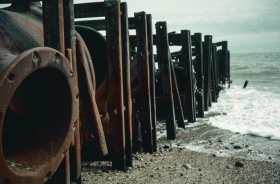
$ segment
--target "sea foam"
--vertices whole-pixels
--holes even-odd
[[[209,124],[216,127],[228,130],[234,132],[238,132],[242,134],[248,134],[265,137],[268,137],[272,139],[280,140],[280,94],[270,93],[269,90],[265,91],[258,90],[249,87],[244,89],[240,86],[233,85],[231,88],[220,92],[220,96],[218,99],[218,103],[213,103],[212,107],[210,108],[209,112],[218,112],[222,114],[218,116],[210,117]]]

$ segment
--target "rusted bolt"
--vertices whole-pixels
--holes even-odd
[[[12,72],[8,77],[8,78],[10,81],[14,81],[15,80],[15,76]]]
[[[114,111],[114,114],[118,114],[118,112],[116,108]]]
[[[78,120],[76,120],[73,124],[73,128],[75,129],[76,125]]]
[[[73,78],[74,77],[74,73],[71,69],[70,71],[70,77]]]
[[[100,117],[101,119],[105,117],[105,113],[104,112],[100,112]]]
[[[33,60],[34,62],[38,62],[40,58],[38,53],[37,52],[33,52]]]
[[[64,155],[67,153],[67,149],[65,148],[63,152],[63,156]]]
[[[55,55],[55,60],[58,64],[61,60],[61,58],[59,54],[57,52]]]
[[[46,178],[49,178],[47,179],[51,178],[51,172],[48,172],[46,176]]]

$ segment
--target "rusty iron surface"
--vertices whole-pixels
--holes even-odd
[[[77,82],[72,72],[68,60],[60,53],[54,49],[42,47],[32,49],[28,50],[16,57],[7,56],[0,64],[0,80],[0,131],[2,135],[0,138],[0,182],[19,183],[43,183],[53,175],[67,152],[73,138],[75,129],[73,127],[78,118],[78,93]],[[28,97],[33,103],[29,116],[17,112],[17,108],[13,109],[9,106],[12,101],[14,106],[24,106],[24,101],[11,100],[16,93],[26,93],[25,85],[30,86],[34,95]],[[52,86],[57,90],[52,90]],[[23,94],[18,96],[24,96]]]
[[[32,11],[28,14],[19,13],[0,9],[0,52],[2,55],[11,54],[16,56],[27,50],[44,45],[43,28],[42,20],[32,18],[33,16]]]
[[[79,87],[80,93],[80,114],[82,126],[82,135],[85,140],[94,142],[95,144],[105,156],[108,152],[103,129],[100,116],[96,102],[95,97],[95,76],[94,72],[91,58],[80,35],[77,32],[77,44],[76,42],[77,50],[76,54],[77,56],[78,80]]]

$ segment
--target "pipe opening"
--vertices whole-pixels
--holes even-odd
[[[23,175],[38,171],[51,162],[51,159],[56,156],[66,138],[71,123],[72,99],[70,87],[66,78],[61,71],[54,68],[44,68],[35,71],[25,78],[18,87],[14,93],[7,108],[4,116],[4,120],[2,132],[2,148],[7,165],[12,172]]]

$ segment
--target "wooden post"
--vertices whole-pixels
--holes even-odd
[[[125,110],[124,112],[125,120],[125,139],[126,161],[126,165],[127,167],[131,167],[133,166],[132,159],[132,106],[131,91],[130,70],[130,48],[129,44],[128,23],[127,4],[128,3],[125,2],[121,3],[120,8],[122,13],[121,18],[121,23],[122,45],[122,52],[123,80],[123,94]]]
[[[198,107],[198,112],[197,117],[204,118],[204,98],[203,94],[204,89],[204,85],[203,66],[203,57],[202,38],[202,34],[200,33],[195,33],[193,37],[194,42],[193,43],[195,47],[195,59],[196,63],[195,68],[196,73],[197,85],[198,90],[202,92],[201,95],[197,95]]]
[[[105,0],[106,18],[106,38],[107,46],[108,80],[109,94],[108,98],[110,110],[109,110],[111,125],[111,129],[113,145],[113,149],[112,168],[120,170],[126,170],[125,147],[125,133],[124,112],[123,89],[122,54],[121,39],[120,0]]]
[[[175,120],[174,106],[173,95],[172,85],[171,74],[170,62],[171,58],[169,51],[168,43],[169,43],[168,39],[166,22],[158,22],[157,21],[156,26],[157,46],[158,58],[161,70],[162,79],[163,93],[165,101],[166,117],[166,119],[167,139],[172,139],[173,141],[176,137]]]
[[[44,46],[53,48],[65,55],[65,50],[64,29],[64,4],[63,0],[56,0],[50,1],[44,0],[43,3],[43,17],[44,39]],[[57,169],[59,170],[57,175],[63,175],[64,177],[57,176],[58,179],[60,183],[64,183],[66,184],[70,183],[70,167],[69,148],[68,148],[65,153],[64,158],[61,164],[61,169]],[[50,182],[54,182],[51,179]],[[78,172],[75,174],[79,174]]]
[[[185,129],[184,118],[182,107],[179,91],[177,83],[177,81],[175,73],[173,64],[171,58],[170,59],[171,74],[172,82],[173,96],[174,102],[174,106],[176,117],[178,127]]]
[[[150,88],[149,62],[148,49],[148,42],[146,13],[144,12],[134,13],[136,27],[137,43],[138,47],[137,48],[137,55],[138,77],[138,82],[140,89],[140,119],[142,127],[141,132],[142,130],[142,137],[143,143],[142,141],[143,151],[146,152],[153,153],[152,127],[151,107]]]
[[[152,127],[153,145],[153,151],[156,152],[157,150],[157,145],[156,126],[156,105],[155,86],[155,67],[153,49],[153,34],[152,16],[151,14],[147,14],[147,25],[148,43],[149,62],[150,86],[150,90],[151,106],[151,111]]]
[[[229,89],[232,82],[230,78],[230,51],[228,51],[228,58],[227,56],[228,60],[227,59],[228,63],[227,61],[228,65],[227,68],[228,66],[227,74],[227,78],[229,83],[228,86]]]
[[[43,13],[44,11],[43,17],[44,37],[44,46],[53,48],[59,51],[63,54],[65,54],[64,30],[64,21],[63,4],[63,0],[56,0],[50,1],[44,0],[43,3]]]
[[[191,35],[189,30],[183,30],[181,31],[182,45],[182,62],[184,69],[185,82],[186,100],[187,110],[186,108],[188,122],[195,122],[196,120],[196,102],[194,92],[193,73],[192,62]]]
[[[221,69],[222,74],[221,72],[222,78],[222,83],[225,85],[227,81],[228,73],[228,45],[227,41],[223,41],[222,44],[222,53],[221,58],[222,56],[221,60],[222,59],[221,64],[222,70]]]
[[[212,89],[211,93],[212,97],[212,102],[217,102],[217,98],[216,91],[218,86],[217,75],[217,47],[214,43],[212,46],[212,73],[211,71],[212,78],[211,89]]]
[[[206,35],[204,38],[205,41],[203,43],[204,62],[203,64],[204,82],[204,110],[207,111],[210,105],[210,96],[211,88],[210,84],[211,84],[210,80],[211,76],[210,78],[211,56],[211,50],[212,36]]]

